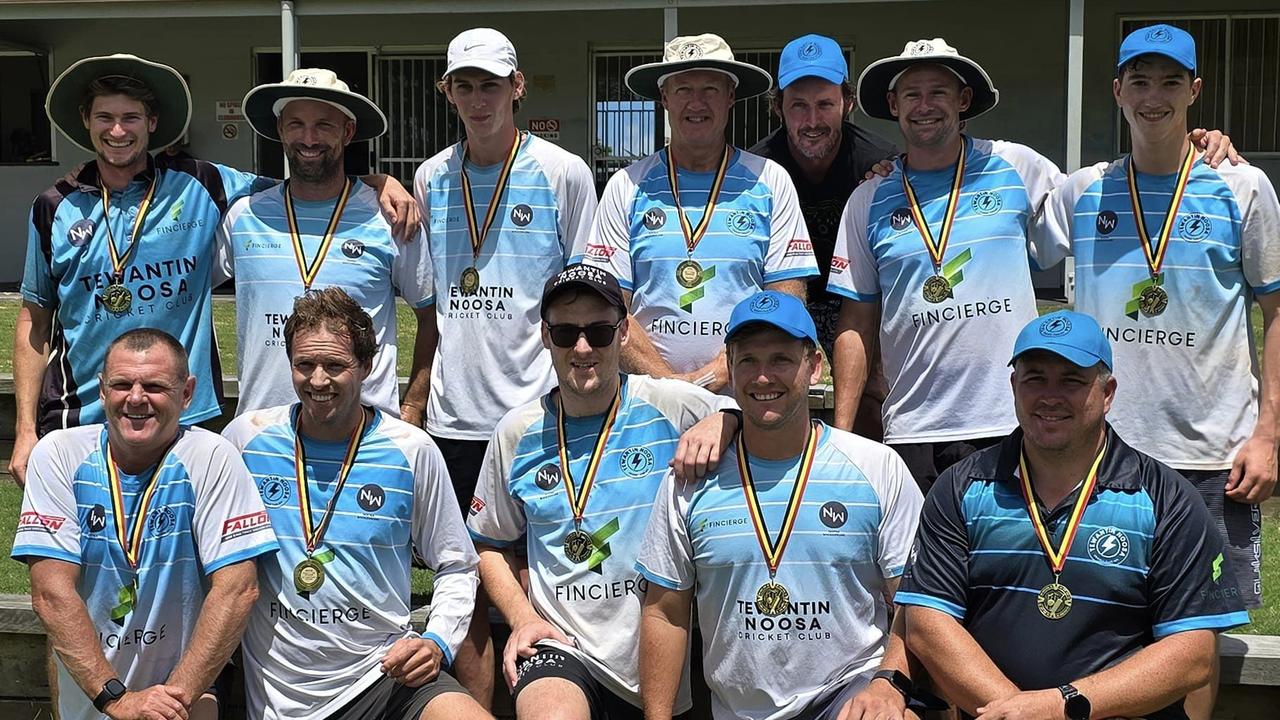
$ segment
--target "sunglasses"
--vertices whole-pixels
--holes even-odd
[[[548,324],[547,326],[552,343],[556,346],[562,348],[571,348],[575,346],[580,336],[585,336],[588,344],[594,348],[602,348],[612,344],[617,330],[627,318],[623,319],[613,324],[602,322],[583,326],[568,324]]]

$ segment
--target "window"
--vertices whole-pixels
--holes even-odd
[[[444,94],[434,86],[443,75],[446,64],[442,55],[417,56],[379,56],[376,62],[377,102],[387,115],[390,131],[377,140],[379,170],[396,178],[412,192],[415,171],[422,162],[461,139],[463,128],[456,113],[451,110]]]
[[[44,110],[44,104],[49,85],[48,58],[42,52],[0,44],[0,164],[48,163],[52,161],[50,124]]]
[[[1188,112],[1188,127],[1218,128],[1229,134],[1234,144],[1243,151],[1254,153],[1280,153],[1280,16],[1219,15],[1166,18],[1126,18],[1121,20],[1121,38],[1139,28],[1162,22],[1187,30],[1196,41],[1198,72],[1203,81],[1201,96]],[[1120,152],[1129,152],[1130,146],[1125,120],[1117,109],[1119,133],[1117,142]]]

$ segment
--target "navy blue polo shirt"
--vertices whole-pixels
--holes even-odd
[[[1053,621],[1038,612],[1037,594],[1055,579],[1038,541],[1021,493],[1017,471],[1022,435],[1019,429],[996,446],[967,457],[941,474],[925,500],[914,555],[895,600],[898,604],[927,607],[956,617],[1004,674],[1022,690],[1052,688],[1098,672],[1165,636],[1194,629],[1224,630],[1250,622],[1216,533],[1203,502],[1188,481],[1161,463],[1132,449],[1108,426],[1108,445],[1097,483],[1059,579],[1074,595],[1069,614]],[[1067,496],[1045,519],[1053,543],[1060,543],[1079,491]],[[1146,717],[1161,720],[1186,717],[1180,702]]]

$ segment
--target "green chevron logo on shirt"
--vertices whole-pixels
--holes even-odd
[[[123,626],[125,619],[135,606],[137,598],[137,592],[135,582],[120,588],[117,595],[119,604],[112,609],[110,615],[111,620],[118,626]]]
[[[972,260],[973,254],[971,248],[966,248],[962,253],[943,265],[942,270],[942,275],[953,289],[964,280],[963,266]]]
[[[1224,557],[1222,553],[1219,553],[1212,562],[1212,579],[1216,584],[1222,576],[1222,565],[1224,561]]]
[[[611,549],[607,540],[620,529],[620,519],[616,517],[591,535],[592,543],[595,549],[587,561],[588,569],[598,574],[602,574],[602,562],[611,555]]]
[[[709,266],[703,269],[699,277],[698,284],[693,288],[679,297],[678,302],[680,309],[686,312],[692,312],[692,304],[704,297],[705,291],[705,284],[715,277],[716,271],[714,266]]]
[[[1136,321],[1140,318],[1140,299],[1143,290],[1151,286],[1159,286],[1163,284],[1163,272],[1153,277],[1149,277],[1140,282],[1133,285],[1131,290],[1132,296],[1131,300],[1125,305],[1125,315]]]
[[[185,199],[179,199],[177,203],[175,203],[170,213],[170,216],[173,221],[179,221],[185,203]]]

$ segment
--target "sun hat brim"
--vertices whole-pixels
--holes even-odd
[[[174,68],[127,54],[83,58],[65,69],[52,84],[46,97],[45,110],[50,120],[63,136],[79,147],[92,153],[96,152],[89,130],[85,127],[79,107],[91,83],[99,78],[111,76],[128,77],[146,85],[155,97],[152,110],[157,118],[156,129],[150,133],[148,150],[158,150],[173,144],[181,139],[187,130],[191,115],[191,98],[186,82]]]
[[[868,117],[896,121],[890,110],[887,97],[890,82],[902,72],[915,65],[924,64],[942,65],[956,72],[965,84],[972,89],[973,97],[968,109],[958,115],[961,120],[973,119],[989,111],[998,104],[999,94],[986,71],[977,63],[963,56],[938,54],[907,57],[896,56],[879,60],[867,66],[859,76],[856,93],[859,107]]]
[[[356,93],[337,89],[303,85],[295,83],[274,83],[254,87],[245,96],[242,105],[246,119],[257,135],[280,142],[274,105],[278,100],[286,98],[311,99],[331,103],[347,109],[355,117],[356,131],[352,143],[379,137],[387,131],[388,121],[379,107],[370,100]]]
[[[770,74],[757,66],[742,62],[705,58],[706,57],[674,62],[659,62],[643,64],[628,71],[624,79],[625,84],[632,92],[641,97],[657,101],[661,101],[661,89],[658,82],[660,77],[693,70],[713,70],[731,75],[739,81],[735,89],[735,99],[740,100],[756,96],[769,91],[772,86],[772,78]]]

